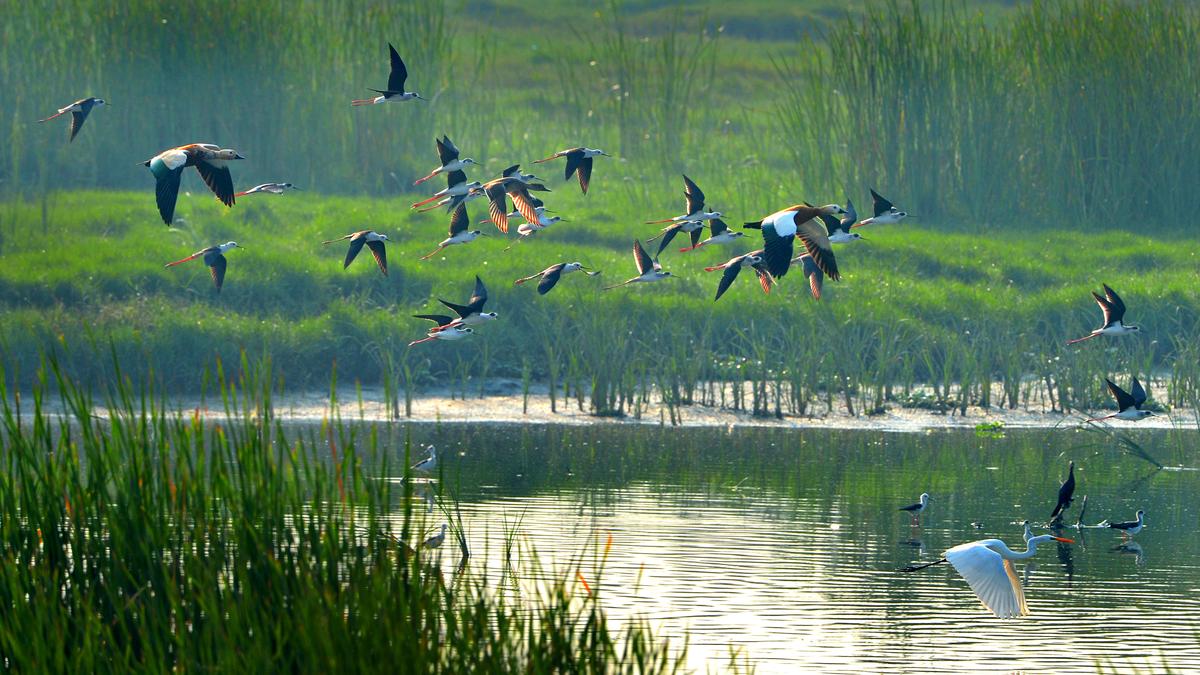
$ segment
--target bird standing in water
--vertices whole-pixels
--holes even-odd
[[[1058,492],[1057,503],[1050,517],[1050,524],[1061,523],[1063,515],[1066,510],[1071,504],[1073,500],[1073,494],[1075,490],[1074,462],[1070,460],[1067,479],[1061,485]]]

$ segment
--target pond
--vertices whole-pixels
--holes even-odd
[[[1161,470],[1098,434],[1071,430],[1027,430],[982,435],[962,430],[921,433],[737,428],[682,429],[606,424],[587,427],[417,424],[384,432],[384,441],[402,449],[404,437],[440,448],[439,480],[427,484],[458,501],[473,554],[472,567],[504,579],[504,535],[516,525],[519,541],[537,553],[538,565],[526,554],[516,557],[515,576],[528,581],[542,574],[574,575],[575,566],[599,593],[612,619],[639,615],[677,643],[689,640],[689,665],[699,669],[725,667],[732,649],[762,672],[908,672],[1019,671],[1094,672],[1099,668],[1200,671],[1200,474],[1195,431],[1121,431],[1169,467]],[[1068,528],[1061,533],[1077,543],[1047,545],[1031,560],[1017,563],[1031,615],[1017,620],[995,619],[948,564],[909,574],[896,571],[907,564],[935,561],[956,544],[995,536],[1023,551],[1021,522],[1046,523],[1070,459],[1077,463],[1077,495],[1065,521],[1074,525],[1084,494],[1088,497],[1084,524],[1132,519],[1138,508],[1146,511],[1146,529],[1126,544],[1113,529]],[[919,524],[897,507],[914,502],[923,491],[933,497]],[[457,562],[456,548],[442,548],[448,570]],[[611,534],[611,546],[600,574],[601,556]],[[444,517],[434,510],[427,524],[438,525]]]

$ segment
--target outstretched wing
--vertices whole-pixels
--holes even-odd
[[[172,224],[177,201],[181,178],[184,167],[180,166],[163,174],[157,179],[156,190],[156,200],[159,211],[164,223],[169,226]]]
[[[797,224],[796,236],[801,240],[817,267],[826,275],[835,281],[840,280],[840,276],[830,241],[822,226],[818,225],[815,220],[810,220]]]
[[[460,203],[454,210],[449,226],[449,236],[453,237],[467,230],[470,223],[465,203]]]
[[[687,176],[683,174],[683,178],[685,185],[685,214],[689,215],[700,212],[704,209],[705,199],[705,195],[697,185]]]
[[[404,89],[408,73],[405,63],[391,44],[389,44],[391,67],[388,83],[388,89],[390,92],[401,93],[405,91]]]
[[[728,289],[740,273],[742,265],[740,259],[736,262],[732,262],[726,266],[721,279],[715,296],[714,301],[718,300]]]
[[[454,322],[453,318],[445,315],[441,315],[423,314],[421,315],[413,315],[414,318],[424,319],[436,322],[438,326],[444,326]]]
[[[1105,381],[1110,392],[1117,402],[1118,410],[1124,410],[1131,407],[1136,407],[1136,402],[1133,396],[1123,390],[1110,380],[1106,378]]]
[[[476,274],[475,287],[473,293],[469,300],[468,306],[473,308],[477,311],[481,311],[488,298],[488,293],[486,288],[480,277]]]
[[[639,240],[635,240],[633,250],[636,265],[640,276],[645,274],[654,268],[654,262],[642,246]]]
[[[348,267],[358,255],[366,242],[365,236],[359,233],[355,236],[352,236],[349,247],[344,262],[344,269],[348,268]]]
[[[824,274],[813,260],[812,256],[807,255],[801,256],[801,260],[804,275],[809,279],[810,291],[814,299],[819,301],[821,298]]]
[[[72,117],[69,129],[69,142],[74,139],[86,119],[91,106],[89,105],[82,110],[72,112]]]
[[[507,192],[503,184],[497,183],[488,186],[485,191],[489,201],[489,215],[492,221],[502,233],[507,233],[508,229],[507,200]]]
[[[1122,320],[1126,309],[1125,305],[1115,291],[1106,284],[1102,284],[1108,306],[1106,307],[1105,312],[1106,326],[1109,322]]]
[[[547,269],[542,275],[537,287],[537,290],[540,295],[544,295],[554,288],[560,279],[564,263],[559,263]]]
[[[235,199],[235,193],[230,172],[227,166],[217,166],[202,160],[196,162],[195,167],[206,184],[222,203],[229,207],[233,206]]]
[[[1148,396],[1146,391],[1136,377],[1132,379],[1132,380],[1130,393],[1135,406],[1139,407],[1146,402]]]
[[[967,582],[985,607],[1001,618],[1012,618],[1029,614],[1022,588],[1012,563],[979,541],[950,548],[944,556]]]
[[[874,216],[877,217],[892,210],[894,207],[892,203],[871,189],[870,192],[872,196]]]
[[[382,241],[367,241],[366,244],[371,251],[380,270],[384,276],[388,275],[385,243]]]
[[[777,279],[785,276],[788,270],[793,256],[795,235],[780,237],[773,226],[763,226],[762,230],[764,241],[763,253],[764,263],[771,276]]]
[[[224,255],[218,253],[210,258],[206,255],[206,261],[209,265],[210,273],[215,286],[218,292],[221,290],[225,276],[227,264],[227,260]]]
[[[578,174],[578,180],[583,194],[587,194],[590,183],[590,179],[593,166],[593,158],[589,157],[585,157],[579,161]]]

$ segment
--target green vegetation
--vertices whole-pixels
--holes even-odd
[[[429,551],[410,552],[397,542],[420,542],[422,511],[411,507],[412,483],[387,480],[392,449],[378,448],[374,431],[361,434],[336,422],[320,427],[320,436],[286,432],[272,416],[270,377],[257,368],[237,383],[220,387],[226,415],[220,424],[163,413],[164,402],[117,376],[103,402],[113,413],[104,419],[94,416],[89,390],[48,367],[38,373],[44,385],[23,402],[0,387],[0,554],[0,660],[17,671],[165,672],[178,670],[232,672],[369,672],[400,668],[407,672],[675,672],[686,654],[653,637],[645,625],[633,620],[620,630],[610,629],[600,606],[602,587],[594,576],[585,594],[576,583],[576,569],[547,571],[534,592],[499,592],[465,560],[449,579]],[[590,571],[602,566],[604,550],[578,560]],[[46,409],[60,398],[66,417],[51,416]],[[439,551],[454,558],[449,540]]]
[[[297,13],[289,3],[213,3],[163,10],[152,2],[21,4],[1,18],[0,84],[16,98],[6,110],[11,147],[0,167],[0,308],[0,351],[16,365],[54,347],[78,378],[110,377],[106,352],[175,390],[194,391],[210,379],[215,358],[271,357],[289,387],[324,387],[335,363],[340,381],[384,385],[394,403],[436,380],[463,395],[478,393],[485,376],[551,382],[554,405],[575,404],[599,414],[629,414],[654,390],[672,407],[700,402],[770,414],[807,414],[839,403],[863,414],[897,402],[947,411],[973,404],[1067,410],[1104,403],[1100,373],[1170,373],[1170,388],[1151,392],[1162,404],[1200,410],[1199,293],[1192,214],[1200,151],[1188,124],[1200,13],[1183,3],[1081,0],[1020,6],[879,3],[836,14],[820,1],[798,5],[756,0],[725,24],[722,6],[687,12],[653,3],[613,4],[590,13],[556,5],[527,18],[511,1],[460,12],[434,0],[361,7],[319,0]],[[710,301],[718,279],[699,270],[745,248],[662,255],[678,279],[601,294],[598,285],[628,276],[630,240],[655,232],[640,221],[678,211],[679,171],[688,171],[732,224],[801,200],[828,202],[850,195],[865,212],[867,186],[876,186],[914,216],[900,226],[863,229],[869,241],[837,249],[846,279],[815,304],[795,273],[767,298],[745,278],[718,304]],[[556,180],[562,162],[538,167],[554,187],[546,202],[568,221],[506,252],[494,237],[417,263],[445,235],[445,214],[412,215],[413,180],[436,163],[431,139],[442,132],[487,167],[476,178],[580,142],[616,153],[597,162],[590,196]],[[149,176],[134,163],[172,144],[215,140],[250,157],[234,169],[238,185],[291,179],[308,193],[247,197],[225,211],[188,175],[176,230],[157,224]],[[500,317],[467,343],[406,346],[426,325],[407,316],[439,307],[433,299],[465,300],[475,272],[487,281]],[[1146,336],[1067,349],[1061,343],[1092,328],[1099,314],[1087,295],[1103,281],[1117,287]],[[411,85],[436,100],[352,110],[347,102],[386,77],[385,41],[396,42],[410,64]],[[62,131],[29,123],[83,87],[112,100],[69,146]],[[369,226],[393,237],[389,279],[363,260],[342,272],[343,249],[317,242]],[[247,247],[231,253],[226,291],[215,297],[200,263],[164,271],[162,263],[230,238]],[[605,270],[602,279],[568,278],[546,298],[510,281],[572,258]],[[819,18],[801,40],[777,29],[799,16]]]

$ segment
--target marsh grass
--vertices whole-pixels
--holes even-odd
[[[608,627],[598,595],[598,578],[587,595],[576,592],[572,575],[547,574],[533,592],[516,599],[494,591],[485,575],[466,567],[449,579],[421,550],[406,554],[396,542],[414,541],[422,522],[411,505],[411,481],[396,495],[393,481],[373,479],[390,468],[373,429],[363,437],[333,418],[311,437],[288,434],[273,416],[271,365],[242,363],[236,378],[216,369],[221,421],[207,421],[207,412],[170,413],[152,387],[118,372],[98,399],[49,360],[37,372],[38,385],[22,402],[0,376],[0,552],[0,599],[7,608],[0,623],[0,658],[16,670],[159,671],[178,670],[327,672],[331,670],[373,671],[398,664],[413,672],[674,672],[686,654],[653,637],[644,624],[633,620],[618,630]],[[461,513],[451,504],[456,534],[465,530]]]

